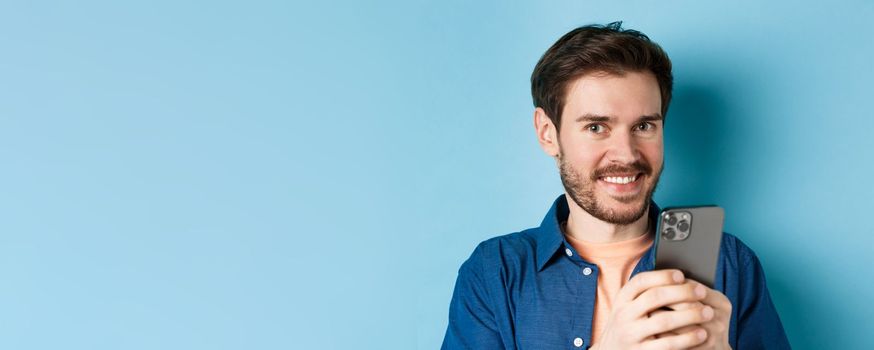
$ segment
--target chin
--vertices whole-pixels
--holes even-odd
[[[639,213],[646,209],[646,203],[642,202],[635,201],[634,203],[619,203],[611,205],[605,209],[619,215],[623,216],[627,216]]]
[[[638,208],[647,204],[649,198],[648,194],[649,192],[647,188],[637,193],[629,196],[619,197],[613,196],[605,192],[602,192],[599,197],[599,202],[607,204],[609,203],[610,207],[621,208]]]
[[[600,208],[602,213],[606,214],[603,220],[617,224],[628,225],[635,222],[645,215],[649,204],[647,196],[642,195],[628,198],[628,201],[622,201],[614,197],[606,196],[599,201],[604,207]]]

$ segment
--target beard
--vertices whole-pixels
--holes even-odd
[[[653,194],[657,186],[663,167],[656,169],[655,174],[649,163],[642,160],[626,165],[613,164],[597,169],[590,174],[582,174],[572,167],[564,158],[560,151],[558,157],[561,181],[567,193],[576,204],[595,218],[615,225],[628,225],[638,220],[646,213]],[[642,173],[638,177],[646,176],[642,180],[647,180],[641,192],[627,197],[610,197],[614,200],[630,206],[626,209],[610,207],[597,199],[596,188],[598,179],[603,176],[617,173]]]

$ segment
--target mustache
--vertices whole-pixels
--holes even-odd
[[[625,165],[613,164],[595,170],[592,175],[592,180],[595,181],[602,177],[613,174],[642,173],[649,176],[652,172],[652,167],[647,162],[643,162],[638,160],[633,163]]]

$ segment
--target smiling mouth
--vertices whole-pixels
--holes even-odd
[[[603,176],[598,179],[608,183],[622,185],[631,183],[635,181],[642,176],[642,173],[635,174],[618,174],[610,176]]]

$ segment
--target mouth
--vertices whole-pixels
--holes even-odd
[[[611,194],[618,196],[626,196],[635,194],[641,190],[644,174],[642,173],[625,173],[623,174],[609,174],[598,178],[598,183],[599,183],[606,187]]]

